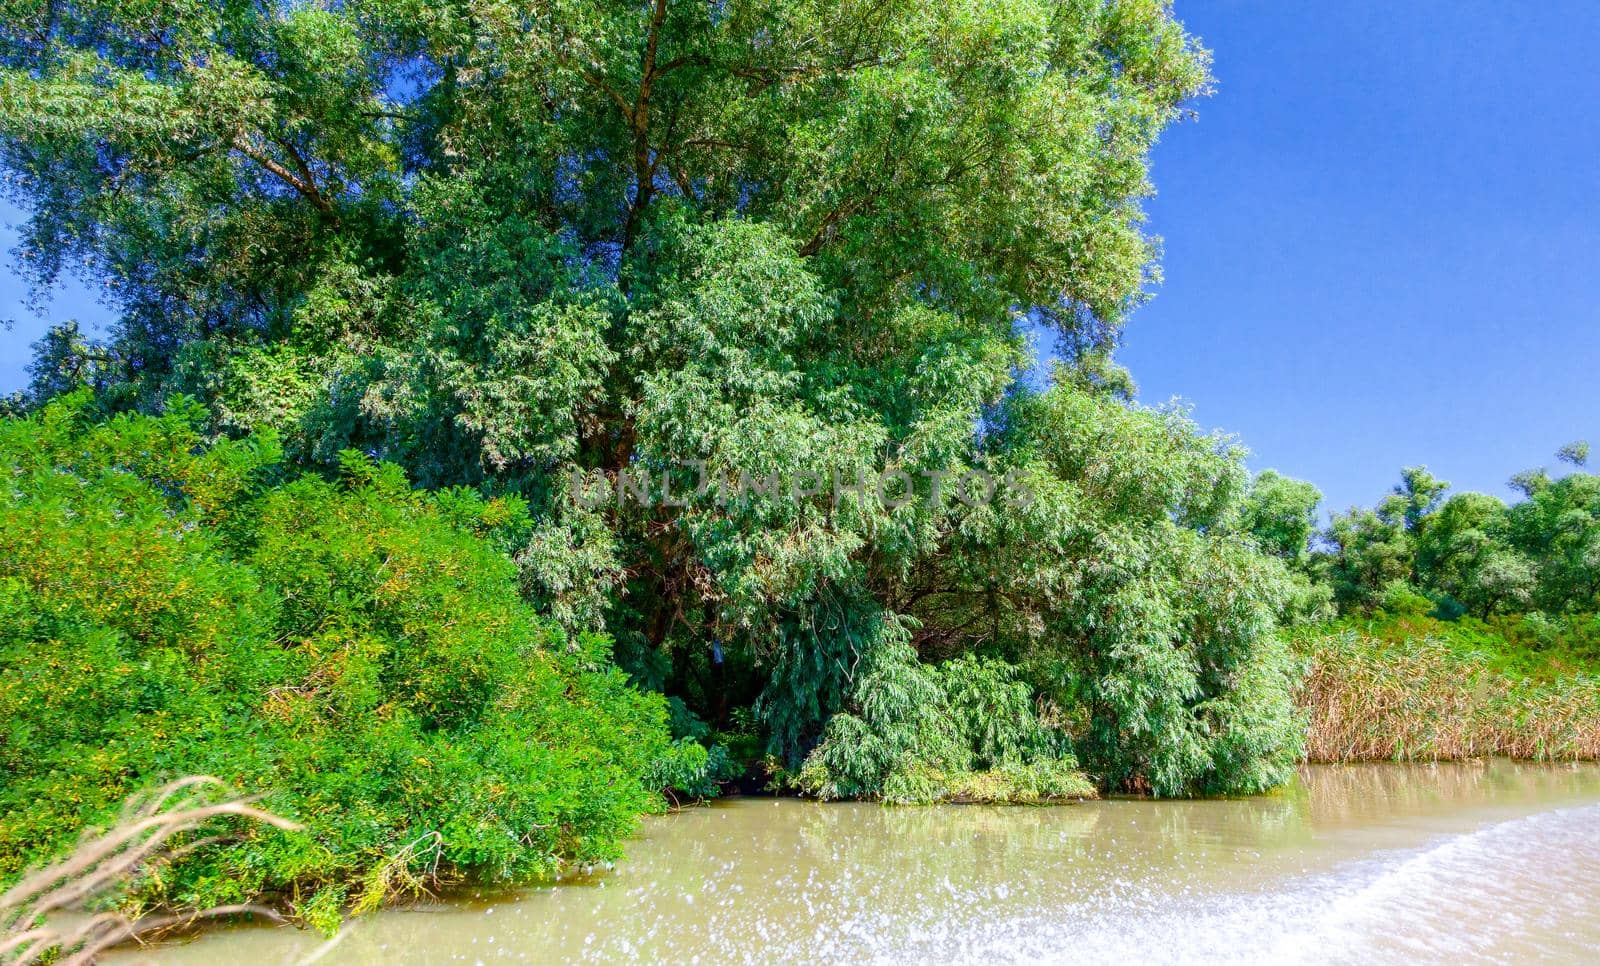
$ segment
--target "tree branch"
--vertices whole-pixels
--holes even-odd
[[[629,209],[622,245],[624,251],[629,249],[636,235],[643,213],[653,194],[655,167],[648,139],[651,95],[657,74],[657,59],[662,25],[665,19],[668,0],[655,0],[643,55],[639,92],[632,111],[631,122],[634,138],[634,164],[635,186],[634,198]]]
[[[237,133],[231,142],[231,147],[258,164],[309,200],[320,212],[331,215],[334,211],[332,203],[317,187],[304,161],[294,152],[290,151],[304,171],[305,177],[298,176],[265,152],[251,144],[242,133]]]

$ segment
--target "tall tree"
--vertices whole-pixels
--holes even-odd
[[[636,678],[664,688],[721,727],[750,705],[776,754],[797,763],[841,710],[862,714],[902,668],[979,650],[1011,663],[1039,701],[1038,727],[1055,729],[1108,783],[1167,791],[1261,787],[1281,778],[1294,751],[1284,662],[1269,642],[1283,571],[1241,536],[1236,522],[1245,479],[1237,451],[1173,413],[1139,408],[1105,356],[1156,270],[1141,222],[1150,144],[1208,85],[1207,58],[1160,0],[839,0],[688,2],[350,0],[341,4],[12,2],[0,30],[0,151],[32,216],[23,246],[41,282],[81,256],[124,310],[114,338],[134,406],[181,388],[210,405],[220,433],[272,426],[303,464],[330,467],[348,446],[401,462],[419,482],[520,490],[541,521],[520,556],[527,593],[569,624],[606,623]],[[572,470],[657,479],[701,462],[736,480],[799,470],[824,481],[887,469],[913,491],[784,489],[730,502],[712,487],[665,505],[574,500]],[[1022,391],[1023,319],[1054,330],[1069,366],[1048,393]],[[1023,480],[1036,501],[962,501],[949,486],[976,471]]]

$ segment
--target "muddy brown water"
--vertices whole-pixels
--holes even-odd
[[[1263,798],[1191,801],[1114,800],[1048,808],[959,806],[916,808],[774,799],[737,799],[647,820],[617,868],[569,884],[384,911],[358,920],[334,941],[291,927],[230,928],[210,932],[191,942],[120,954],[119,963],[296,963],[698,962],[1243,961],[1600,961],[1600,766],[1492,763],[1309,767],[1291,789]]]

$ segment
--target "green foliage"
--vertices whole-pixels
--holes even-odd
[[[962,657],[941,665],[921,664],[904,644],[880,650],[858,684],[856,713],[842,712],[830,718],[822,743],[808,757],[796,780],[804,791],[822,798],[872,796],[901,804],[946,801],[1026,802],[1082,797],[1093,793],[1093,786],[1078,770],[1065,733],[1042,722],[1035,711],[1031,690],[1011,666],[997,661]]]
[[[1241,526],[1258,540],[1263,549],[1283,559],[1294,562],[1301,562],[1309,551],[1311,539],[1318,529],[1317,511],[1322,499],[1320,491],[1312,484],[1286,477],[1272,470],[1265,470],[1253,479],[1241,510]]]
[[[265,672],[288,728],[384,709],[407,744],[467,728],[506,745],[454,745],[414,756],[467,774],[461,755],[506,756],[505,769],[536,769],[528,739],[556,726],[501,694],[511,661],[529,665],[528,693],[572,675],[644,718],[610,677],[587,678],[603,628],[633,681],[669,693],[730,748],[754,745],[817,777],[815,791],[896,799],[1042,797],[1080,793],[1076,761],[1106,787],[1170,794],[1255,790],[1286,777],[1299,743],[1286,696],[1293,664],[1273,641],[1276,620],[1315,611],[1315,596],[1288,574],[1309,494],[1289,481],[1249,483],[1239,448],[1173,411],[1141,407],[1109,350],[1158,269],[1141,224],[1148,148],[1208,85],[1207,58],[1161,0],[591,2],[428,5],[361,0],[190,8],[69,2],[13,4],[0,29],[0,154],[31,217],[22,247],[38,281],[81,258],[122,311],[109,347],[58,338],[32,403],[77,383],[104,383],[108,409],[150,411],[176,390],[209,406],[208,435],[273,430],[291,464],[345,483],[291,482],[230,513],[210,537],[273,603],[261,617],[289,667]],[[911,498],[766,490],[734,502],[675,478],[675,505],[586,507],[573,500],[573,471],[656,480],[699,463],[736,480],[802,471],[832,483],[887,469],[910,479]],[[480,548],[510,554],[524,597],[571,636],[563,648],[543,626],[501,638],[454,614],[450,579],[489,595],[513,565],[483,556],[471,574],[447,562],[463,522]],[[357,536],[360,519],[452,548],[430,574],[407,571],[407,606],[361,604],[389,591],[388,543]],[[532,855],[584,857],[607,849],[511,808],[534,845],[473,851],[463,866],[521,871]],[[1056,334],[1063,362],[1049,391],[1026,391],[1024,319]],[[686,746],[667,753],[657,779],[704,790],[722,767]],[[972,504],[952,495],[970,470],[1017,481],[1029,498]],[[635,808],[636,776],[589,790],[605,817]],[[372,455],[440,494],[422,498],[354,452]],[[476,790],[437,807],[490,809]],[[614,755],[652,761],[642,740]],[[462,485],[494,497],[480,512]],[[293,778],[321,787],[311,764]]]
[[[1484,622],[1520,653],[1531,657],[1540,656],[1554,659],[1556,663],[1600,669],[1600,613],[1558,615],[1553,617],[1539,612],[1517,615],[1494,615]]]
[[[1202,433],[1182,412],[1129,405],[1109,393],[1086,391],[1064,382],[1041,396],[1013,395],[996,447],[1034,482],[1035,501],[1019,511],[972,513],[950,558],[960,567],[939,577],[940,622],[972,621],[1001,630],[996,640],[1027,664],[1043,695],[1069,718],[1076,753],[1090,772],[1108,786],[1170,794],[1258,790],[1286,779],[1299,752],[1299,731],[1287,697],[1294,666],[1274,640],[1277,620],[1294,598],[1295,586],[1282,562],[1259,553],[1238,522],[1247,482],[1240,449],[1227,439]],[[1241,688],[1251,695],[1248,705],[1231,697]]]
[[[726,748],[719,744],[709,748],[692,738],[684,737],[674,742],[667,753],[655,762],[645,782],[649,787],[667,789],[695,799],[713,798],[720,794],[721,783],[737,777],[741,769],[730,759]]]
[[[126,310],[118,335],[131,378],[148,401],[172,387],[177,350],[199,340],[235,345],[285,340],[331,278],[355,270],[369,292],[403,277],[407,312],[374,315],[382,382],[423,380],[430,392],[400,400],[402,417],[419,405],[439,432],[474,435],[490,463],[568,448],[573,406],[613,423],[594,377],[627,355],[599,302],[544,287],[552,272],[616,283],[619,269],[648,248],[656,216],[675,209],[701,221],[735,216],[772,225],[844,298],[870,334],[914,291],[931,292],[989,332],[1008,325],[1011,307],[1028,306],[1077,342],[1106,346],[1151,272],[1138,201],[1148,191],[1144,153],[1187,98],[1208,90],[1207,59],[1158,0],[1059,3],[1029,0],[948,4],[742,1],[729,5],[570,2],[531,10],[502,0],[444,9],[379,1],[184,7],[16,1],[0,29],[0,151],[24,202],[37,203],[23,245],[30,272],[45,281],[82,255]],[[332,363],[349,328],[299,343],[324,388],[347,387],[348,367]],[[386,416],[383,400],[362,390],[354,404]],[[431,433],[419,459],[444,457]],[[454,365],[484,368],[479,388]]]
[[[1405,470],[1403,481],[1375,511],[1357,510],[1335,516],[1326,536],[1327,547],[1310,566],[1326,578],[1343,611],[1396,610],[1387,600],[1399,584],[1432,601],[1434,613],[1447,617],[1468,614],[1479,617],[1538,613],[1554,615],[1585,614],[1600,610],[1600,477],[1578,470],[1553,480],[1542,468],[1518,475],[1513,482],[1526,496],[1510,506],[1488,494],[1464,493],[1444,498],[1447,487],[1419,468]],[[1583,446],[1571,443],[1561,451],[1562,459],[1581,467]]]
[[[514,499],[486,500],[468,491],[414,492],[398,469],[350,452],[338,483],[307,477],[271,486],[281,456],[270,433],[206,445],[196,432],[204,412],[179,399],[160,417],[124,416],[96,423],[77,394],[0,427],[0,827],[0,877],[72,843],[80,828],[112,819],[129,792],[175,776],[210,773],[239,788],[260,790],[268,807],[306,826],[293,833],[257,829],[197,848],[140,880],[133,902],[196,908],[260,898],[285,902],[311,923],[328,928],[346,908],[367,909],[397,891],[459,878],[516,882],[548,876],[570,864],[612,859],[640,813],[660,803],[645,781],[662,759],[693,753],[669,746],[663,702],[633,690],[618,671],[604,669],[604,639],[565,640],[517,597],[514,564],[495,544],[527,528],[526,506]]]
[[[1484,620],[1468,616],[1444,619],[1430,613],[1431,601],[1397,587],[1387,606],[1370,617],[1349,617],[1330,624],[1324,629],[1353,630],[1374,641],[1398,645],[1412,639],[1429,638],[1448,646],[1462,659],[1511,677],[1545,681],[1600,672],[1600,652],[1593,648],[1599,624],[1595,615],[1577,615],[1555,620],[1541,614],[1495,616]],[[1297,632],[1292,638],[1311,637],[1325,628]]]
[[[889,584],[889,599],[908,601],[910,621],[863,655],[843,694],[846,713],[833,717],[801,780],[819,793],[917,799],[944,795],[926,777],[1054,761],[1069,753],[1105,786],[1173,794],[1258,790],[1285,780],[1299,751],[1299,725],[1289,698],[1297,665],[1275,640],[1276,623],[1294,588],[1282,563],[1258,553],[1236,525],[1246,481],[1239,453],[1228,441],[1200,433],[1182,413],[1133,406],[1112,393],[1065,378],[1043,395],[1013,394],[996,416],[990,469],[1022,474],[1033,497],[1022,506],[999,500],[973,508],[952,500],[943,525],[932,527],[935,552],[914,556],[905,575]],[[1004,664],[969,664],[972,650],[1004,658]],[[956,657],[932,666],[913,660],[912,653]]]

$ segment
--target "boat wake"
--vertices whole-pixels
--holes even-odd
[[[1440,840],[1418,849],[1384,853],[1325,872],[1297,877],[1273,892],[1216,893],[1173,900],[1134,889],[1106,900],[1037,911],[997,921],[929,923],[893,938],[894,949],[839,949],[845,955],[879,960],[1012,961],[1135,959],[1152,962],[1215,961],[1263,962],[1392,959],[1439,961],[1462,959],[1588,958],[1600,927],[1600,805],[1539,813]]]

